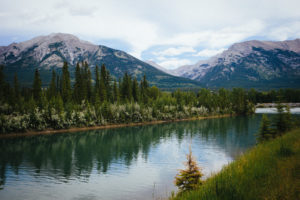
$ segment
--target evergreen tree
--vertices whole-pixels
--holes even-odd
[[[106,89],[105,85],[104,80],[102,77],[100,80],[99,91],[99,95],[101,102],[107,101],[107,96]]]
[[[75,75],[75,80],[73,94],[73,98],[76,103],[80,103],[81,101],[81,94],[80,90],[81,84],[81,74],[80,67],[79,63],[76,64]]]
[[[101,79],[100,81],[102,81],[104,85],[105,91],[105,96],[106,96],[105,100],[112,100],[112,93],[110,83],[110,75],[108,70],[107,70],[105,65],[103,64],[102,63],[100,75]]]
[[[139,87],[136,77],[135,77],[132,83],[132,92],[133,100],[136,102],[140,101],[139,100]]]
[[[5,80],[5,78],[3,70],[4,70],[4,65],[0,65],[0,101],[8,101],[8,98],[12,95],[10,94],[11,92],[10,86]]]
[[[262,142],[271,138],[272,136],[270,126],[270,122],[267,116],[268,115],[263,114],[261,123],[258,135],[258,141],[261,142]]]
[[[88,94],[87,87],[87,76],[88,72],[86,62],[82,62],[82,66],[80,72],[81,70],[81,87],[80,85],[81,89],[81,95],[80,93],[82,100],[88,99],[87,98],[87,92]]]
[[[290,108],[288,106],[284,106],[283,104],[279,102],[276,106],[278,114],[277,116],[276,127],[278,134],[281,134],[291,129],[291,119]],[[286,108],[286,112],[285,110]]]
[[[158,88],[155,86],[153,86],[149,88],[149,97],[154,100],[158,99],[159,95],[160,97],[160,92]]]
[[[68,68],[68,66],[67,62],[64,62],[63,68],[62,69],[61,86],[61,95],[64,103],[66,103],[70,101],[71,93],[71,89],[70,76]]]
[[[293,124],[292,121],[293,123],[292,115],[291,114],[289,105],[286,105],[286,111],[285,116],[287,123],[286,131],[287,130],[288,131],[292,129]]]
[[[54,105],[56,110],[60,113],[64,110],[63,104],[64,106],[63,102],[63,98],[62,100],[61,95],[58,94],[55,98],[55,105]]]
[[[126,71],[123,77],[121,92],[122,99],[124,102],[129,101],[129,103],[132,99],[132,87],[131,78],[128,74]]]
[[[56,84],[56,74],[55,70],[52,70],[52,76],[50,84],[48,91],[48,99],[50,99],[56,96],[57,91]]]
[[[119,88],[118,88],[116,80],[114,80],[113,89],[114,102],[119,102],[120,99]]]
[[[56,92],[57,94],[61,94],[61,85],[60,76],[58,75],[57,74],[56,83],[57,81],[56,85],[57,91]]]
[[[99,99],[100,82],[99,69],[98,65],[96,65],[95,72],[95,79],[94,94],[94,103],[96,100],[96,95],[97,95]]]
[[[276,106],[278,114],[277,117],[276,127],[278,132],[281,133],[285,132],[286,130],[286,121],[284,111],[284,106],[283,104],[279,102]]]
[[[148,89],[149,87],[146,77],[145,73],[143,77],[143,78],[140,83],[140,86],[141,90],[140,88],[141,95],[141,99],[144,104],[146,104],[148,101]]]
[[[233,110],[238,114],[246,114],[247,112],[247,103],[245,95],[245,90],[241,88],[233,88],[232,93],[232,98]]]
[[[92,99],[92,77],[90,69],[88,67],[87,72],[87,78],[86,80],[87,84],[86,82],[87,90],[87,99],[90,103]]]
[[[41,95],[42,89],[41,87],[42,83],[40,77],[40,75],[38,69],[36,69],[35,72],[34,76],[33,89],[33,97],[35,101],[36,102],[40,103],[41,99]]]
[[[197,164],[194,157],[192,155],[191,148],[189,149],[189,153],[187,156],[187,162],[184,164],[188,167],[186,169],[182,170],[180,170],[179,174],[176,175],[175,180],[175,184],[179,189],[180,192],[188,191],[192,190],[196,188],[201,184],[202,184],[201,178],[203,175],[200,170],[200,169]]]
[[[3,86],[5,83],[5,79],[3,69],[4,71],[4,65],[0,65],[0,87],[3,88]]]
[[[14,78],[14,91],[15,101],[19,101],[21,96],[20,93],[19,83],[17,73],[15,73]]]
[[[221,90],[220,88],[218,92],[219,98],[219,104],[221,111],[223,111],[227,109],[230,109],[231,108],[230,99],[230,95],[229,91],[223,88],[221,88]]]

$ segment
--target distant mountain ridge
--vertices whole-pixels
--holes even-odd
[[[149,64],[157,69],[158,69],[166,73],[170,74],[173,72],[163,67],[151,60],[146,60],[145,62]]]
[[[12,82],[14,74],[17,73],[20,81],[23,85],[28,86],[32,84],[34,70],[38,67],[44,85],[46,85],[50,82],[52,68],[60,72],[64,61],[69,62],[69,69],[71,73],[71,77],[74,77],[75,66],[77,62],[87,61],[93,73],[96,65],[100,66],[104,63],[112,75],[116,78],[121,77],[126,72],[140,79],[145,73],[150,84],[152,84],[162,88],[181,87],[198,87],[200,84],[195,81],[186,78],[178,77],[168,74],[130,55],[125,52],[100,45],[95,45],[89,42],[81,40],[74,35],[61,33],[56,33],[48,35],[36,37],[30,40],[18,43],[13,43],[8,46],[0,46],[0,64],[5,65],[5,74],[8,80]]]
[[[281,88],[285,87],[300,88],[300,39],[278,42],[262,41],[253,40],[234,44],[230,48],[208,60],[204,60],[200,61],[194,65],[183,66],[170,72],[171,74],[196,80],[208,87],[229,87],[264,88]]]

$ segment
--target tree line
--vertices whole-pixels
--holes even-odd
[[[71,81],[68,63],[64,62],[61,75],[59,75],[53,69],[51,81],[48,87],[43,88],[40,74],[38,69],[35,70],[33,83],[31,88],[21,88],[16,73],[14,79],[14,84],[10,85],[5,80],[5,76],[3,72],[3,66],[0,67],[0,120],[2,133],[32,130],[57,129],[73,127],[91,126],[109,124],[178,119],[210,115],[227,114],[248,114],[254,112],[253,90],[247,91],[241,88],[234,88],[230,90],[222,88],[216,91],[213,91],[203,88],[196,92],[176,90],[172,92],[162,91],[155,86],[150,86],[145,75],[139,80],[125,72],[123,77],[117,78],[112,76],[104,64],[100,67],[96,66],[93,80],[91,70],[87,62],[83,62],[77,63],[75,73],[75,80]]]
[[[258,142],[263,142],[277,137],[282,135],[293,128],[298,127],[300,123],[298,119],[293,119],[291,114],[290,111],[290,107],[287,105],[285,105],[280,102],[278,102],[276,106],[277,112],[278,113],[274,119],[270,120],[268,116],[265,114],[262,115],[262,118],[259,131],[257,135],[257,138]]]

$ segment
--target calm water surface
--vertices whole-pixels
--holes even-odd
[[[39,200],[48,199],[123,199],[154,199],[168,196],[172,190],[176,190],[173,184],[174,177],[178,171],[184,167],[185,156],[188,152],[189,144],[191,144],[193,152],[206,177],[219,170],[256,143],[254,134],[258,131],[261,114],[257,114],[253,116],[214,119],[153,125],[81,132],[0,140],[0,200],[27,199],[35,199]]]

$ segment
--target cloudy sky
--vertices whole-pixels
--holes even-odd
[[[0,0],[0,42],[1,46],[30,39],[36,36],[59,32],[74,34],[81,39],[115,48],[123,50],[143,60],[151,60],[169,69],[188,64],[192,64],[202,59],[206,59],[224,50],[234,43],[252,39],[267,40],[282,40],[300,38],[300,0],[294,0],[122,0],[86,0],[82,1],[70,0],[53,0],[49,1],[35,0]]]

